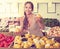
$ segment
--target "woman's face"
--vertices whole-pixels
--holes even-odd
[[[30,3],[27,3],[25,6],[24,10],[27,15],[31,14],[32,12],[32,8]]]

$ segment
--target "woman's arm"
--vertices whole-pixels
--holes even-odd
[[[38,24],[41,30],[43,30],[45,27],[43,20],[43,18],[41,17],[36,17],[37,21]]]

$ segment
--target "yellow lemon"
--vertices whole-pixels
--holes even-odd
[[[46,44],[45,47],[46,48],[50,48],[50,44]]]
[[[38,15],[36,16],[41,18],[41,15],[40,14],[36,14]]]
[[[30,34],[28,33],[24,35],[26,36],[24,37],[29,38],[30,36]]]
[[[35,44],[36,48],[42,48],[41,44],[38,43],[37,45],[37,43]]]
[[[15,48],[22,48],[21,45],[17,44],[16,44],[12,47]]]
[[[53,45],[55,48],[59,48],[60,44],[57,42]]]

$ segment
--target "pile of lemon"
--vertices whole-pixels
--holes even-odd
[[[26,34],[22,36],[16,36],[14,40],[13,48],[27,48],[31,47],[40,48],[59,48],[60,47],[60,43],[57,42],[53,39],[55,38],[49,39],[47,37],[43,36],[44,37],[39,37],[34,35],[30,35],[29,33],[27,34]]]

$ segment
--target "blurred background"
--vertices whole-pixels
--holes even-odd
[[[19,17],[23,16],[24,4],[26,1],[30,1],[33,2],[34,6],[34,13],[38,13],[44,18],[58,18],[56,19],[60,20],[60,0],[0,0],[0,17]]]
[[[19,17],[22,17],[24,14],[23,15],[24,11],[24,4],[26,1],[30,1],[33,2],[34,6],[34,11],[32,11],[36,14],[40,14],[44,19],[44,22],[47,27],[60,26],[60,0],[0,0],[0,28],[4,27],[3,28],[6,26],[8,27],[9,23],[13,24],[17,22],[18,24],[19,22]],[[47,26],[47,24],[48,24],[48,25]]]

